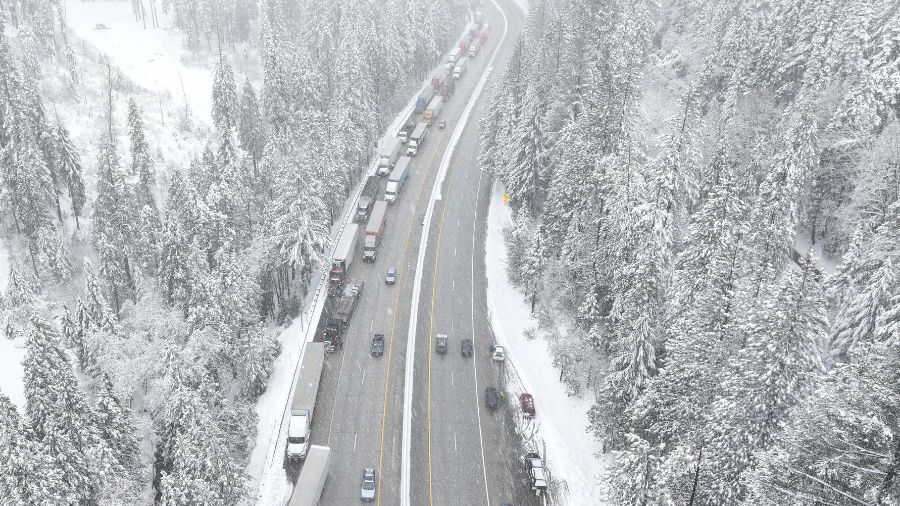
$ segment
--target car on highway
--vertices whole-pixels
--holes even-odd
[[[492,358],[493,360],[499,362],[504,362],[506,357],[505,353],[505,349],[502,345],[497,345],[493,347]]]
[[[461,343],[461,353],[463,357],[471,357],[473,354],[473,343],[471,339],[463,339]]]
[[[385,277],[385,283],[389,285],[395,284],[397,277],[397,271],[395,267],[391,267],[387,269]]]
[[[496,388],[492,387],[487,387],[485,390],[485,403],[486,407],[492,410],[497,408],[499,401],[499,394]]]
[[[373,338],[371,348],[371,356],[382,356],[384,352],[385,344],[385,339],[383,333],[376,333]]]
[[[436,352],[440,354],[446,354],[448,346],[447,347],[448,337],[444,334],[438,334],[436,338]]]
[[[377,487],[375,469],[373,468],[365,468],[363,475],[361,489],[361,500],[367,502],[374,501],[376,496],[376,491]]]
[[[533,418],[536,413],[534,404],[534,400],[532,395],[526,392],[519,395],[520,404],[523,414],[527,418]]]

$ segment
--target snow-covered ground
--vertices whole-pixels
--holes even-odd
[[[532,422],[536,430],[537,448],[545,448],[547,463],[554,480],[565,481],[557,486],[569,492],[557,491],[564,504],[573,506],[606,504],[606,491],[600,482],[599,475],[608,467],[608,461],[598,458],[600,447],[594,437],[586,432],[588,421],[587,415],[592,400],[588,398],[568,397],[565,384],[559,382],[559,372],[553,365],[548,342],[539,336],[532,340],[525,339],[525,330],[537,328],[538,322],[532,316],[524,294],[512,285],[507,276],[507,255],[503,232],[504,228],[512,225],[511,209],[501,200],[502,192],[499,183],[494,183],[488,217],[486,245],[487,302],[490,321],[497,341],[507,348],[507,362],[509,398],[515,403],[522,388],[534,396],[537,415]]]
[[[183,47],[181,33],[172,28],[166,16],[160,12],[161,27],[154,29],[149,25],[145,28],[143,22],[136,20],[130,2],[105,0],[86,2],[79,0],[67,0],[65,4],[67,24],[78,37],[84,40],[106,55],[130,80],[149,90],[160,93],[181,106],[186,103],[196,118],[208,124],[211,120],[212,66],[188,66],[184,64],[186,53]],[[238,80],[239,87],[243,80]]]

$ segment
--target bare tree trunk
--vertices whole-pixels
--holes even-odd
[[[699,480],[699,476],[703,453],[703,448],[702,443],[699,449],[692,488],[688,506],[693,506],[695,499]]]
[[[895,445],[893,455],[890,463],[886,471],[883,479],[877,491],[874,502],[876,505],[880,505],[884,503],[882,498],[886,491],[891,487],[900,465],[900,439],[899,437]]]

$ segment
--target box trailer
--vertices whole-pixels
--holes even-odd
[[[411,135],[407,145],[407,156],[415,156],[423,144],[427,134],[428,125],[423,122],[419,122]]]
[[[296,483],[288,506],[318,506],[326,482],[330,464],[330,447],[312,445]]]
[[[344,231],[339,240],[333,255],[329,279],[332,286],[338,285],[342,285],[348,275],[356,247],[358,238],[359,225],[355,223],[351,223]]]
[[[411,158],[407,156],[402,156],[390,176],[385,191],[385,199],[388,203],[392,203],[396,201],[405,182],[409,173]]]
[[[395,137],[388,140],[386,144],[383,146],[379,155],[379,163],[377,173],[379,175],[387,175],[393,167],[402,150],[402,142],[397,138]]]
[[[306,457],[310,444],[310,429],[325,358],[324,343],[311,342],[306,344],[300,368],[294,386],[294,391],[291,403],[290,416],[286,448],[286,457],[290,460],[302,459]]]
[[[434,120],[438,117],[442,106],[444,101],[442,97],[434,97],[427,107],[423,116],[423,121],[427,123],[430,126]]]
[[[365,230],[363,250],[363,260],[367,262],[375,262],[377,255],[377,249],[386,224],[387,201],[377,201],[374,205],[373,209]]]

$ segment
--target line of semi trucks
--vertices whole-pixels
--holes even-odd
[[[476,57],[488,37],[489,26],[481,21],[481,11],[475,15],[476,24],[445,57],[441,66],[421,91],[412,110],[395,136],[380,148],[376,173],[368,176],[358,199],[352,222],[346,227],[335,248],[328,277],[328,297],[323,311],[324,329],[322,340],[306,343],[291,400],[285,455],[286,469],[302,463],[290,501],[290,506],[313,506],[318,504],[327,478],[331,456],[330,448],[311,444],[311,427],[326,355],[342,347],[344,334],[363,291],[363,280],[353,280],[349,275],[359,246],[360,224],[364,223],[362,258],[364,262],[375,262],[386,225],[388,207],[399,199],[413,166],[412,161],[424,145],[430,128],[439,117],[443,105],[454,92],[455,82],[463,76],[470,60]],[[378,199],[383,177],[387,177],[382,199]]]

